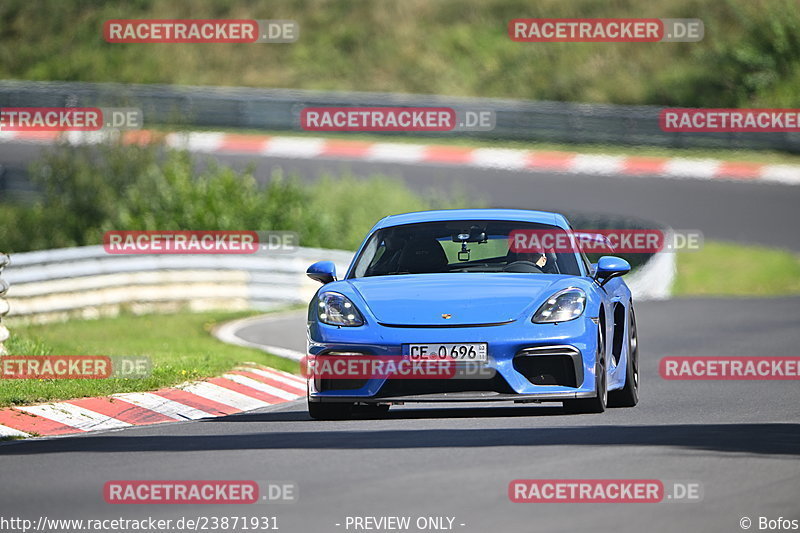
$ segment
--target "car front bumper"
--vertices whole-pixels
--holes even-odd
[[[420,379],[374,378],[361,380],[356,388],[337,388],[335,380],[324,383],[312,377],[309,381],[309,402],[403,403],[410,402],[559,401],[596,396],[594,375],[597,346],[597,325],[587,316],[574,320],[557,324],[535,324],[529,321],[517,321],[499,325],[458,327],[396,327],[370,323],[357,327],[336,327],[313,321],[308,324],[309,356],[318,357],[339,353],[348,353],[379,357],[404,357],[404,345],[412,343],[439,343],[484,342],[488,344],[488,360],[483,368],[493,377],[473,379]],[[536,369],[526,374],[525,367],[536,368],[543,359],[523,361],[519,358],[554,357],[555,352],[570,359],[573,374],[571,383],[552,383],[562,381],[547,375],[538,376]]]

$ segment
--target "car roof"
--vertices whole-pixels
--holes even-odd
[[[493,220],[529,222],[553,225],[565,229],[569,227],[566,218],[562,215],[557,213],[542,211],[514,209],[504,209],[488,208],[486,209],[457,209],[421,211],[388,216],[382,219],[373,227],[372,231],[393,226],[417,223],[456,220]]]

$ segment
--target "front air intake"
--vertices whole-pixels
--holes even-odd
[[[522,350],[516,354],[513,363],[514,369],[521,374],[531,383],[535,385],[547,385],[577,388],[583,382],[583,369],[582,360],[579,350],[571,346],[545,346],[541,347],[530,347]]]

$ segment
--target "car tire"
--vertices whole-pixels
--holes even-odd
[[[639,385],[640,381],[639,370],[639,359],[638,334],[635,316],[633,308],[631,306],[629,322],[628,349],[628,354],[626,368],[626,379],[624,387],[619,390],[611,391],[609,395],[608,407],[632,407],[637,405],[639,397]]]
[[[309,416],[313,419],[318,420],[343,420],[351,417],[353,405],[350,403],[330,403],[314,402],[308,401],[307,403]]]
[[[595,370],[595,389],[597,393],[595,397],[563,401],[564,408],[568,413],[579,414],[600,413],[604,412],[608,401],[607,379],[604,361],[605,346],[602,332],[598,330],[597,350]]]

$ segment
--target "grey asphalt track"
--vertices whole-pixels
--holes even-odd
[[[681,300],[639,303],[638,311],[642,350],[642,399],[638,408],[610,410],[600,415],[564,415],[557,406],[395,406],[386,418],[333,422],[311,422],[301,401],[265,410],[206,421],[128,429],[108,433],[0,445],[0,500],[4,515],[33,517],[76,518],[224,515],[278,515],[282,532],[343,531],[346,516],[453,516],[457,531],[652,531],[738,531],[741,517],[800,518],[800,414],[797,382],[712,382],[664,381],[658,376],[657,361],[664,355],[786,355],[796,353],[800,297],[772,300]],[[103,503],[101,492],[104,481],[122,479],[242,479],[295,481],[300,494],[298,503],[240,507],[198,506],[113,506]],[[596,478],[653,479],[702,483],[703,501],[644,504],[512,504],[507,497],[508,482],[520,478],[547,479]],[[303,346],[303,318],[296,313],[286,321],[269,321],[263,328],[244,331],[248,339],[294,348]]]
[[[710,239],[775,246],[800,252],[800,233],[797,229],[800,186],[725,180],[673,179],[654,177],[625,177],[565,174],[494,169],[483,169],[438,165],[399,164],[317,159],[312,160],[215,154],[212,158],[237,168],[254,166],[257,179],[265,181],[277,167],[307,180],[315,179],[325,174],[348,172],[361,176],[379,173],[403,179],[412,187],[423,192],[432,189],[448,192],[454,186],[494,207],[554,210],[567,213],[607,214],[637,217],[669,225],[680,230],[700,230]],[[42,146],[22,143],[0,143],[0,163],[17,182],[23,182],[26,168],[42,151]],[[200,160],[213,156],[199,155]]]
[[[759,517],[800,519],[800,389],[795,381],[664,381],[658,376],[657,361],[664,356],[798,355],[800,297],[769,299],[679,299],[662,302],[640,302],[637,307],[642,354],[642,397],[638,408],[610,410],[600,415],[564,415],[558,406],[395,406],[386,418],[331,422],[311,422],[302,402],[206,421],[127,429],[100,434],[0,444],[0,516],[72,518],[278,515],[281,531],[289,533],[355,531],[344,527],[346,516],[455,516],[455,531],[490,533],[575,531],[740,532],[740,518],[749,517],[757,531]],[[405,178],[415,187],[446,186],[455,181],[487,198],[490,205],[560,209],[641,216],[683,229],[700,229],[710,238],[778,245],[800,251],[796,213],[800,188],[781,185],[564,175],[435,167],[269,159],[258,161],[257,173],[265,177],[274,165],[299,172],[310,179],[329,169],[349,168],[358,174],[380,171]],[[296,481],[300,500],[296,504],[240,506],[111,506],[102,501],[102,484],[115,479],[240,479]],[[520,478],[637,478],[702,483],[703,501],[644,504],[512,504],[507,497],[508,482]],[[296,313],[283,321],[272,320],[239,332],[248,340],[304,350],[303,314]],[[29,157],[0,144],[0,160]],[[251,158],[222,157],[238,166]]]

